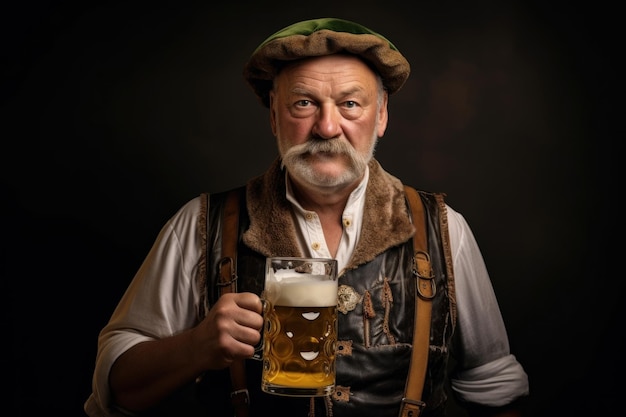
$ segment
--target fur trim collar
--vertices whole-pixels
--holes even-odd
[[[415,229],[410,220],[407,210],[407,206],[401,181],[384,170],[377,160],[373,159],[369,164],[370,176],[367,186],[362,231],[351,259],[346,269],[352,269],[371,260],[379,254],[392,247],[407,241],[413,236]],[[247,185],[247,205],[250,221],[249,229],[243,235],[244,243],[254,250],[266,256],[302,256],[296,243],[296,228],[290,204],[286,198],[285,176],[278,158],[264,174],[250,180]]]

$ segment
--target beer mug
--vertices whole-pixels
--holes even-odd
[[[281,395],[304,396],[324,396],[332,393],[335,386],[335,364],[337,337],[337,262],[332,259],[281,257],[267,258],[266,267],[265,287],[262,296],[264,307],[264,323],[262,343],[263,360],[261,388],[264,392]]]

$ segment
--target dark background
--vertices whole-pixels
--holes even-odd
[[[90,392],[97,337],[163,224],[183,203],[204,191],[218,191],[240,184],[264,170],[276,154],[266,112],[242,80],[241,69],[252,50],[271,33],[298,20],[331,15],[357,21],[389,37],[413,65],[411,79],[390,101],[390,125],[376,153],[387,170],[420,189],[447,192],[449,204],[465,215],[481,245],[508,328],[512,350],[528,372],[531,386],[530,416],[581,414],[600,416],[617,415],[624,371],[621,278],[614,270],[619,225],[616,142],[624,137],[615,126],[624,83],[616,77],[624,45],[618,44],[617,11],[602,3],[575,6],[572,2],[418,2],[384,1],[248,2],[108,2],[14,2],[1,10],[2,82],[2,226],[3,362],[7,415],[82,415],[82,404]]]

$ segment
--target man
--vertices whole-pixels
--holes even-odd
[[[182,400],[189,387],[194,388],[193,405],[207,415],[338,416],[399,416],[411,357],[416,316],[413,235],[424,232],[424,224],[413,224],[402,183],[383,169],[373,156],[377,140],[384,135],[388,119],[388,97],[400,89],[409,75],[410,65],[390,41],[361,25],[340,19],[319,19],[293,24],[269,37],[254,52],[244,69],[244,76],[269,112],[272,131],[276,138],[280,156],[264,174],[247,182],[239,206],[236,264],[236,291],[220,295],[216,278],[222,257],[221,242],[229,237],[222,229],[226,192],[193,199],[168,221],[100,336],[91,396],[84,405],[89,416],[113,416],[144,412],[153,415],[187,415]],[[506,331],[480,251],[464,218],[444,203],[441,195],[419,192],[428,226],[427,240],[434,278],[427,370],[421,399],[404,411],[406,416],[442,416],[446,407],[448,363],[451,354],[457,364],[449,381],[455,396],[474,415],[520,416],[516,404],[528,394],[528,377],[509,349]],[[330,397],[286,398],[260,392],[260,362],[252,360],[263,322],[260,303],[265,257],[277,255],[335,258],[339,265],[340,284],[353,301],[340,306],[336,390]],[[243,364],[241,374],[228,373]]]

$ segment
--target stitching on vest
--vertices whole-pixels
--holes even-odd
[[[395,345],[396,343],[395,337],[392,335],[389,326],[389,317],[391,309],[393,302],[393,296],[392,291],[389,285],[389,281],[388,277],[385,277],[383,283],[382,301],[384,305],[385,309],[383,324],[383,330],[388,339],[390,345]]]
[[[200,300],[197,314],[200,322],[207,314],[210,307],[210,303],[208,299],[207,288],[207,256],[208,222],[207,217],[209,201],[208,203],[209,193],[202,193],[200,200],[200,212],[198,216],[198,229],[201,251],[198,263],[197,278],[197,283],[200,296]]]
[[[364,334],[364,344],[367,349],[371,346],[370,336],[370,320],[375,317],[376,314],[372,304],[371,295],[370,291],[366,290],[363,297],[363,318],[364,324],[363,328]]]
[[[439,217],[441,238],[442,245],[444,253],[445,263],[447,274],[448,297],[450,309],[451,319],[453,330],[456,326],[457,314],[455,285],[453,263],[451,252],[447,214],[447,210],[444,199],[445,194],[435,193],[435,199],[440,209],[440,213]]]

